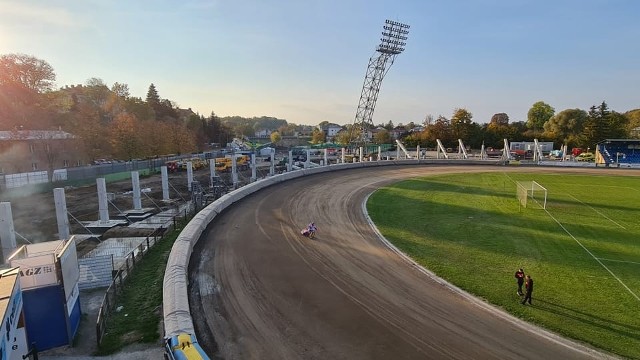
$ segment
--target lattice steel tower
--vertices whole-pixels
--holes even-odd
[[[367,130],[374,127],[372,118],[383,78],[391,67],[397,55],[403,52],[410,26],[405,24],[389,20],[386,20],[383,29],[381,41],[376,50],[376,53],[370,58],[363,85],[354,123],[350,132],[350,142],[357,146],[365,146],[367,142]]]

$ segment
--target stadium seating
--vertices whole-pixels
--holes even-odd
[[[627,164],[640,164],[640,141],[636,140],[606,140],[599,144],[598,145],[598,150],[602,155],[606,164],[624,163]]]

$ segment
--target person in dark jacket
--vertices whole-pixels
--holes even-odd
[[[518,289],[517,288],[517,293],[519,296],[523,296],[524,295],[522,289],[523,283],[524,285],[525,274],[522,268],[519,269],[519,270],[515,272],[515,277],[517,281]]]
[[[531,305],[532,294],[533,290],[534,282],[530,275],[527,275],[526,278],[525,284],[526,292],[525,296],[522,301],[523,306],[528,300],[529,305]]]

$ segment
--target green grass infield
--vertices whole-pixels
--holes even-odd
[[[541,326],[559,334],[626,357],[640,359],[640,177],[509,173],[483,173],[479,174],[454,174],[411,179],[378,190],[368,199],[367,208],[373,221],[384,236],[413,259],[442,278],[524,320]],[[520,305],[514,273],[520,267],[534,279],[533,306]],[[535,181],[547,190],[546,210],[543,192],[534,193],[534,199],[528,198],[526,208],[518,198],[516,183]]]

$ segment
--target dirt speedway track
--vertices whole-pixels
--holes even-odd
[[[565,359],[604,358],[599,354],[512,319],[478,300],[462,295],[416,268],[383,244],[366,220],[362,206],[365,197],[377,188],[404,178],[451,172],[515,171],[582,172],[592,171],[603,174],[605,169],[582,169],[434,166],[391,166],[324,173],[297,179],[270,187],[241,200],[216,217],[195,248],[189,265],[191,313],[200,343],[212,358],[223,359]],[[300,237],[299,230],[312,220],[320,228],[316,240]]]

